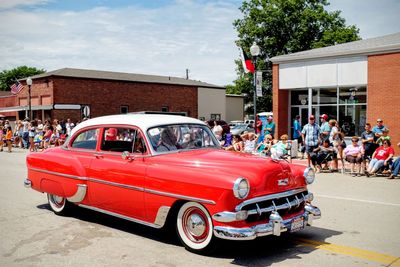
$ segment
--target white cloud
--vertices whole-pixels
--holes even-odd
[[[49,0],[1,0],[0,3],[0,9],[12,8],[22,6],[29,6],[42,5],[47,3],[51,1]]]
[[[38,9],[27,11],[11,9],[0,12],[0,69],[7,69],[21,65],[28,65],[51,70],[66,67],[71,67],[153,74],[184,77],[186,68],[190,68],[190,78],[222,85],[230,83],[236,77],[234,60],[239,56],[235,45],[236,33],[232,25],[233,20],[241,16],[236,5],[217,2],[202,4],[191,1],[179,1],[173,4],[155,9],[150,9],[134,6],[122,8],[96,8],[84,11],[61,11]]]

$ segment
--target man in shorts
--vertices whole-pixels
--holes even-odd
[[[309,123],[304,126],[302,132],[302,138],[306,148],[308,166],[312,165],[311,164],[311,153],[313,153],[313,150],[317,148],[319,144],[319,138],[321,131],[319,125],[315,123],[315,118],[312,114],[309,118]]]

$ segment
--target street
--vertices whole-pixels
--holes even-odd
[[[315,198],[313,203],[321,209],[322,219],[314,221],[314,226],[293,234],[285,234],[279,237],[269,236],[249,242],[222,241],[216,252],[208,256],[196,255],[185,250],[176,237],[171,237],[158,230],[92,211],[80,208],[70,217],[56,216],[50,209],[47,203],[46,195],[24,187],[23,182],[26,177],[25,157],[27,150],[14,149],[13,153],[0,152],[0,230],[0,266],[169,266],[226,266],[230,265],[253,266],[400,266],[400,189],[400,179],[390,180],[380,177],[351,177],[350,175],[325,173],[318,174],[315,183],[309,187]]]

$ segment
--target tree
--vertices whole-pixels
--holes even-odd
[[[46,72],[44,71],[46,70],[34,68],[36,67],[19,66],[19,67],[9,70],[3,70],[0,74],[0,90],[3,91],[11,91],[10,87],[16,80],[43,73]]]
[[[243,48],[250,56],[249,49],[254,41],[259,45],[261,52],[256,63],[258,70],[263,70],[263,97],[257,98],[257,111],[272,111],[272,65],[268,58],[284,54],[291,53],[353,41],[360,39],[358,28],[354,25],[346,26],[345,19],[340,16],[340,11],[329,12],[324,8],[330,4],[327,0],[251,0],[244,1],[239,9],[243,13],[243,18],[235,20],[233,24],[237,31],[239,39],[236,42],[237,46]],[[252,102],[252,97],[254,90],[252,83],[253,75],[245,73],[240,61],[236,60],[238,77],[231,86],[227,86],[230,92],[245,93],[247,96],[244,101]],[[252,106],[245,112],[252,113],[253,107]]]

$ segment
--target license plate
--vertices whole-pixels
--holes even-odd
[[[291,232],[295,232],[300,230],[304,228],[304,217],[302,216],[300,217],[298,217],[292,220],[291,225],[290,233]]]

